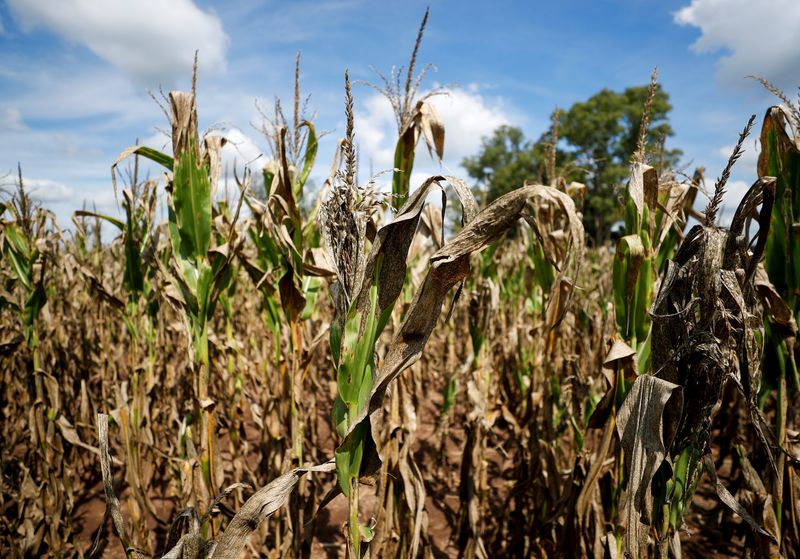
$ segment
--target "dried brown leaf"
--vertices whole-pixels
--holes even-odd
[[[622,513],[626,525],[625,547],[631,558],[636,559],[646,553],[647,531],[642,524],[649,524],[652,506],[650,488],[653,477],[663,461],[677,429],[677,425],[669,423],[671,418],[679,417],[683,399],[682,389],[677,385],[650,375],[641,375],[636,379],[620,409],[617,418],[617,430],[626,459],[627,498]]]
[[[272,514],[287,502],[291,493],[302,475],[309,472],[329,472],[335,469],[335,462],[331,461],[320,465],[306,468],[296,468],[274,480],[251,496],[237,513],[217,541],[210,559],[236,559],[246,544],[251,533],[255,531],[264,519]]]

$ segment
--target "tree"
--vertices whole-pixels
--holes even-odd
[[[470,176],[476,180],[483,195],[490,201],[524,184],[524,182],[534,180],[540,175],[541,161],[537,160],[532,142],[525,139],[523,131],[517,127],[503,125],[496,129],[491,137],[483,139],[479,154],[462,160],[462,165]]]
[[[585,229],[590,240],[597,244],[608,241],[610,226],[621,218],[623,209],[618,195],[627,177],[630,159],[635,151],[647,93],[647,86],[627,88],[621,93],[603,89],[584,102],[575,103],[568,111],[559,112],[557,165],[566,181],[577,180],[586,183],[587,191],[583,208]],[[552,141],[552,128],[544,132],[537,142],[527,141],[519,128],[504,126],[497,129],[491,138],[485,139],[478,154],[465,159],[462,164],[490,200],[528,181],[539,180],[544,176],[544,161],[547,144]],[[668,94],[658,85],[649,111],[650,121],[645,159],[660,170],[670,168],[677,164],[682,152],[676,149],[665,149],[663,141],[674,134],[667,118],[671,107]]]

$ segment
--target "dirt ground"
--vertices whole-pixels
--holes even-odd
[[[465,432],[458,423],[451,425],[444,449],[446,462],[442,465],[438,461],[439,436],[436,420],[441,402],[441,391],[434,390],[418,411],[418,425],[414,456],[425,476],[427,496],[428,532],[436,559],[457,559],[458,551],[453,532],[458,523],[459,506],[458,487]],[[733,515],[720,513],[717,498],[708,476],[704,475],[694,496],[691,509],[685,519],[686,528],[681,535],[684,557],[711,559],[743,557],[746,550],[740,534],[743,529],[740,520]],[[317,528],[310,557],[329,559],[345,557],[345,543],[343,527],[347,519],[347,500],[341,493],[317,514]],[[105,506],[102,483],[98,482],[77,506],[76,517],[82,528],[78,545],[87,550],[92,546],[92,539],[103,521]],[[125,554],[116,536],[110,533],[111,523],[107,522],[101,539],[103,547],[102,557],[109,559],[125,559]],[[174,507],[172,500],[152,495],[159,517],[166,522],[173,517]],[[334,436],[329,432],[328,411],[321,408],[318,419],[321,440],[329,441],[329,452],[332,456]],[[497,448],[489,450],[490,468],[497,473],[507,468],[509,459]],[[361,505],[367,519],[377,503],[376,491],[366,486],[362,491]],[[726,459],[718,473],[724,484],[730,471],[730,459]],[[255,424],[248,426],[247,431],[252,443],[259,441]],[[493,484],[493,490],[501,493],[504,489],[504,480],[500,479]],[[325,488],[332,487],[335,481],[329,473],[330,479]],[[123,489],[119,494],[124,504],[126,494]],[[151,529],[158,529],[157,522],[151,521]],[[502,503],[502,494],[497,494],[497,501]]]

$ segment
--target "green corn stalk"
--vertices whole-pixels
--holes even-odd
[[[141,155],[164,166],[171,174],[167,188],[168,224],[171,252],[170,266],[162,269],[174,290],[169,297],[181,311],[187,324],[190,337],[190,357],[194,374],[193,385],[195,396],[195,425],[200,433],[192,432],[193,437],[199,436],[201,469],[206,486],[215,495],[222,476],[216,442],[214,422],[214,403],[209,393],[210,373],[208,326],[220,295],[231,281],[231,260],[235,229],[231,227],[231,235],[223,245],[212,247],[212,193],[219,175],[219,152],[224,144],[224,138],[205,137],[202,149],[197,130],[196,92],[176,92],[169,93],[172,130],[173,157],[149,148],[138,146],[124,150],[113,167],[130,155]]]
[[[331,326],[330,339],[334,369],[336,373],[338,393],[332,409],[333,421],[339,436],[343,438],[353,426],[359,413],[363,411],[370,393],[375,370],[375,352],[377,341],[391,315],[391,305],[379,316],[377,280],[381,266],[379,262],[375,269],[375,281],[369,288],[369,312],[364,317],[355,304],[351,306],[343,327],[336,324]],[[335,454],[336,468],[339,485],[351,504],[349,521],[351,550],[351,557],[360,557],[360,543],[362,539],[362,528],[358,519],[358,481],[369,422],[361,422],[355,429],[354,434],[338,447]]]
[[[626,230],[629,234],[619,240],[616,248],[613,269],[613,290],[617,324],[622,338],[635,350],[640,352],[639,362],[640,370],[645,372],[647,361],[641,357],[647,354],[645,347],[650,329],[649,308],[652,303],[655,268],[654,253],[650,233],[650,221],[651,205],[642,204],[642,195],[645,190],[652,191],[658,188],[658,179],[654,168],[637,163],[632,168],[627,199],[625,221]],[[638,193],[638,205],[635,200]]]
[[[281,356],[281,346],[280,339],[283,320],[279,296],[276,291],[278,280],[285,272],[281,265],[283,261],[279,248],[265,219],[266,206],[248,196],[246,200],[254,217],[253,222],[247,231],[250,243],[256,249],[255,258],[248,258],[240,253],[239,257],[248,273],[261,293],[262,309],[262,316],[268,328],[272,332],[274,343],[275,357],[275,365],[278,366]]]
[[[762,150],[758,162],[758,173],[760,177],[771,176],[776,177],[776,196],[765,253],[765,269],[771,283],[795,318],[800,310],[800,232],[796,226],[800,211],[800,124],[785,108],[774,106],[767,111],[762,128],[761,137]],[[796,389],[800,389],[800,378],[797,371],[793,340],[786,336],[788,324],[781,324],[775,319],[766,323],[765,350],[765,380],[774,384],[775,379],[771,371],[778,370],[778,379],[786,379],[788,373]],[[791,127],[792,137],[786,133],[787,125]]]
[[[697,192],[696,184],[665,187],[660,185],[656,169],[636,161],[632,166],[626,196],[625,226],[627,234],[617,242],[613,267],[613,297],[617,326],[622,339],[638,352],[638,370],[644,372],[649,369],[649,341],[650,325],[649,310],[652,303],[655,278],[663,271],[667,261],[673,254],[686,223],[685,212],[691,208]]]
[[[37,266],[42,263],[44,256],[37,246],[36,240],[20,226],[19,218],[12,206],[3,204],[0,216],[8,210],[15,219],[11,221],[3,221],[2,253],[9,265],[17,284],[21,286],[22,298],[22,304],[17,304],[7,300],[4,302],[13,306],[17,309],[23,329],[25,341],[33,357],[33,371],[37,370],[39,366],[39,357],[38,353],[39,341],[36,324],[40,313],[47,302],[47,294],[44,281],[45,268]]]
[[[0,204],[0,216],[2,227],[0,231],[0,251],[20,292],[20,301],[14,301],[4,298],[0,299],[0,304],[12,307],[18,314],[23,330],[24,339],[32,357],[32,368],[30,373],[35,378],[37,401],[45,402],[41,378],[36,372],[40,369],[39,340],[37,322],[40,314],[47,302],[46,276],[49,268],[48,255],[44,249],[48,241],[46,227],[47,213],[40,209],[34,208],[30,199],[24,189],[21,167],[18,167],[17,193],[11,201]],[[40,442],[45,443],[44,430]],[[3,219],[7,212],[11,219]]]
[[[157,197],[155,181],[148,181],[142,184],[137,184],[137,171],[134,171],[132,189],[125,189],[122,194],[122,207],[125,217],[124,221],[110,216],[84,210],[76,211],[74,216],[83,217],[93,217],[108,223],[120,231],[122,235],[124,263],[122,286],[127,295],[127,301],[117,307],[122,311],[121,316],[135,345],[135,351],[131,352],[132,364],[137,363],[139,345],[144,341],[148,346],[147,373],[146,385],[150,388],[154,384],[155,346],[155,330],[154,325],[157,319],[158,305],[157,293],[150,281],[156,271],[155,256],[157,237],[154,233],[154,216]],[[135,168],[138,169],[138,156],[137,154]],[[136,371],[138,367],[132,365],[132,370]],[[138,382],[135,372],[134,383]]]
[[[14,217],[13,221],[2,220],[2,253],[21,291],[21,304],[4,298],[3,303],[13,308],[17,311],[23,329],[24,339],[32,357],[30,373],[34,380],[37,402],[46,402],[42,380],[37,372],[40,368],[39,339],[37,325],[37,321],[41,311],[47,303],[47,294],[45,283],[46,259],[38,247],[33,231],[28,231],[20,221],[20,215],[12,204],[1,204],[0,209],[0,218],[7,211]],[[38,439],[41,445],[46,440],[44,424],[39,421],[42,414],[37,414],[37,428],[39,435]]]
[[[358,518],[358,483],[366,444],[371,440],[369,420],[364,418],[375,372],[375,353],[378,339],[391,318],[395,302],[402,292],[406,277],[406,258],[426,195],[435,184],[435,180],[428,180],[404,207],[394,222],[382,227],[375,237],[383,243],[373,248],[367,265],[367,224],[378,206],[369,189],[358,188],[355,183],[356,159],[355,155],[353,103],[349,78],[345,73],[345,111],[347,119],[346,138],[341,142],[345,171],[338,173],[320,214],[320,222],[326,247],[336,268],[337,280],[333,293],[336,314],[330,329],[330,346],[338,390],[332,411],[334,426],[344,441],[334,452],[339,486],[349,500],[349,556],[354,559],[359,559],[361,542],[371,540],[374,534],[371,529],[360,524]],[[391,246],[393,260],[403,253],[402,265],[396,260],[389,271],[383,269],[385,245]],[[409,205],[409,214],[401,219]]]
[[[697,185],[669,185],[658,173],[656,169],[645,164],[650,107],[657,87],[657,73],[654,69],[644,108],[637,148],[632,160],[625,198],[626,208],[624,218],[626,235],[619,240],[616,247],[613,269],[613,296],[617,326],[622,339],[637,352],[639,372],[648,372],[650,351],[649,344],[650,324],[649,309],[653,300],[654,280],[663,270],[667,260],[672,256],[686,223],[684,212],[690,209],[696,195]]]
[[[797,223],[800,212],[800,112],[796,106],[784,98],[786,104],[769,108],[764,119],[761,134],[761,151],[758,161],[758,177],[776,177],[776,193],[770,221],[770,228],[766,244],[764,266],[771,286],[763,285],[769,309],[764,324],[764,336],[763,393],[777,387],[776,437],[779,444],[785,447],[787,440],[787,418],[789,394],[800,389],[800,375],[797,368],[796,321],[800,308],[800,236]],[[781,452],[778,457],[778,473],[772,494],[779,528],[788,536],[793,530],[796,538],[798,527],[786,528],[784,524],[791,524],[795,509],[790,502],[784,503],[784,484],[791,472],[786,473],[786,458]],[[782,537],[782,545],[789,545]]]

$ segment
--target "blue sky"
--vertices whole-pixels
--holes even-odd
[[[447,131],[443,171],[464,176],[459,161],[478,150],[481,139],[501,124],[516,124],[534,139],[546,128],[548,116],[555,106],[568,107],[605,87],[617,90],[646,83],[654,65],[674,107],[671,117],[675,135],[668,143],[683,150],[685,163],[704,166],[711,181],[721,170],[741,128],[751,113],[761,116],[774,99],[745,75],[762,74],[793,96],[800,81],[800,48],[796,47],[800,25],[800,0],[613,0],[545,2],[484,2],[439,0],[391,2],[351,0],[330,1],[200,2],[189,0],[7,0],[0,5],[0,176],[22,164],[26,181],[45,205],[55,210],[63,226],[85,201],[103,211],[115,212],[109,169],[118,153],[138,139],[157,148],[166,148],[166,119],[147,92],[189,87],[193,52],[200,49],[199,103],[200,127],[217,127],[232,140],[225,157],[256,168],[266,163],[267,144],[253,126],[260,121],[255,99],[268,108],[276,95],[290,103],[295,52],[302,51],[301,79],[303,91],[311,94],[310,108],[317,113],[317,127],[332,131],[321,144],[316,170],[318,178],[328,172],[335,141],[343,132],[343,71],[348,68],[353,79],[373,80],[371,66],[384,72],[407,61],[424,8],[430,5],[430,17],[419,59],[435,64],[422,89],[446,84],[451,95],[435,99]],[[364,175],[390,167],[396,128],[389,104],[369,87],[356,87],[356,129]],[[755,177],[756,142],[751,139],[732,179],[728,208]],[[421,153],[411,184],[441,168]]]

